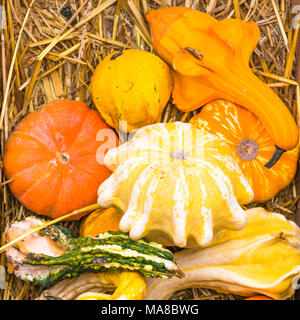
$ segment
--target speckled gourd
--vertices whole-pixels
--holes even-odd
[[[173,83],[171,72],[167,64],[156,55],[147,51],[134,49],[129,49],[112,53],[104,58],[97,67],[91,79],[89,90],[94,103],[106,123],[113,127],[118,131],[120,130],[128,132],[149,124],[155,123],[160,121],[161,115],[170,97]]]

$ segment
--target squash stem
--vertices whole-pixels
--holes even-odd
[[[275,144],[275,148],[276,148],[274,153],[272,157],[265,165],[266,168],[270,169],[280,158],[284,152],[285,152],[287,151],[281,148],[276,145]]]

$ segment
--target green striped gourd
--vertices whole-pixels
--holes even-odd
[[[23,262],[32,266],[52,267],[47,276],[42,278],[26,279],[36,284],[43,285],[49,285],[60,280],[76,277],[85,272],[96,273],[108,270],[120,270],[137,271],[148,277],[154,277],[169,278],[173,276],[182,277],[183,275],[175,261],[172,253],[159,244],[143,239],[135,241],[131,240],[127,234],[119,232],[110,232],[99,234],[96,238],[90,237],[71,238],[69,242],[70,249],[61,255],[56,257],[40,254],[29,254]]]

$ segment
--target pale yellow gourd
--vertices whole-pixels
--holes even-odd
[[[123,51],[113,52],[102,60],[97,67],[91,79],[89,90],[95,105],[105,122],[119,131],[119,129],[128,132],[146,125],[159,122],[161,117],[162,112],[170,97],[173,84],[171,73],[167,64],[154,54],[142,50],[131,49]]]
[[[98,188],[98,202],[101,207],[115,206],[123,215],[120,222],[120,231],[129,232],[130,237],[135,240],[144,237],[165,245],[175,245],[180,247],[203,246],[210,244],[215,233],[223,229],[239,230],[245,226],[246,216],[239,204],[245,204],[250,202],[253,196],[252,190],[243,174],[233,158],[229,146],[218,137],[196,128],[189,124],[180,122],[173,123],[161,123],[152,125],[139,129],[131,140],[108,152],[104,159],[105,165],[114,173]]]
[[[175,258],[181,269],[185,274],[184,279],[156,280],[148,279],[147,284],[147,292],[144,299],[167,299],[175,292],[186,288],[197,287],[214,289],[220,292],[249,296],[259,293],[277,299],[285,299],[291,296],[297,286],[297,281],[300,271],[300,231],[294,222],[288,220],[282,215],[275,213],[269,212],[262,208],[247,209],[247,225],[240,231],[222,230],[207,248],[186,249],[175,254]]]

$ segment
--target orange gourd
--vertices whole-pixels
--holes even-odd
[[[217,100],[204,106],[199,113],[190,120],[191,124],[198,128],[202,128],[211,133],[215,134],[226,142],[231,147],[235,159],[245,176],[253,190],[254,195],[252,202],[263,202],[268,200],[275,196],[278,192],[289,184],[293,179],[297,169],[298,151],[298,147],[283,154],[277,163],[270,169],[265,168],[264,164],[271,157],[275,150],[273,142],[266,131],[261,121],[253,114],[249,110],[223,100]]]
[[[94,211],[87,216],[82,222],[80,226],[80,236],[85,237],[90,236],[95,237],[101,233],[104,233],[110,231],[119,231],[119,225],[122,215],[115,209],[111,207],[106,209],[99,209]]]
[[[240,105],[248,109],[261,120],[271,138],[276,146],[276,152],[265,165],[268,169],[277,162],[284,151],[292,149],[298,144],[298,131],[296,123],[288,109],[273,90],[253,74],[249,66],[249,59],[260,37],[259,27],[255,24],[238,19],[225,19],[219,22],[208,14],[200,11],[184,7],[172,7],[149,11],[147,15],[147,19],[150,25],[152,40],[154,48],[157,52],[173,69],[174,78],[173,103],[182,111],[192,111],[216,99],[224,99]]]
[[[107,149],[114,147],[118,144],[118,139],[113,130],[108,127],[97,112],[92,110],[82,102],[65,100],[56,100],[43,107],[40,111],[29,114],[21,121],[9,138],[5,146],[4,165],[5,174],[8,180],[12,180],[9,184],[11,191],[25,207],[34,212],[42,215],[46,215],[52,218],[56,218],[72,211],[94,203],[97,199],[97,190],[99,186],[111,173],[107,168],[96,161],[96,152]],[[109,129],[110,134],[115,138],[113,144],[111,138],[108,143],[104,138],[97,138],[101,129]],[[76,219],[82,216],[78,215]]]

